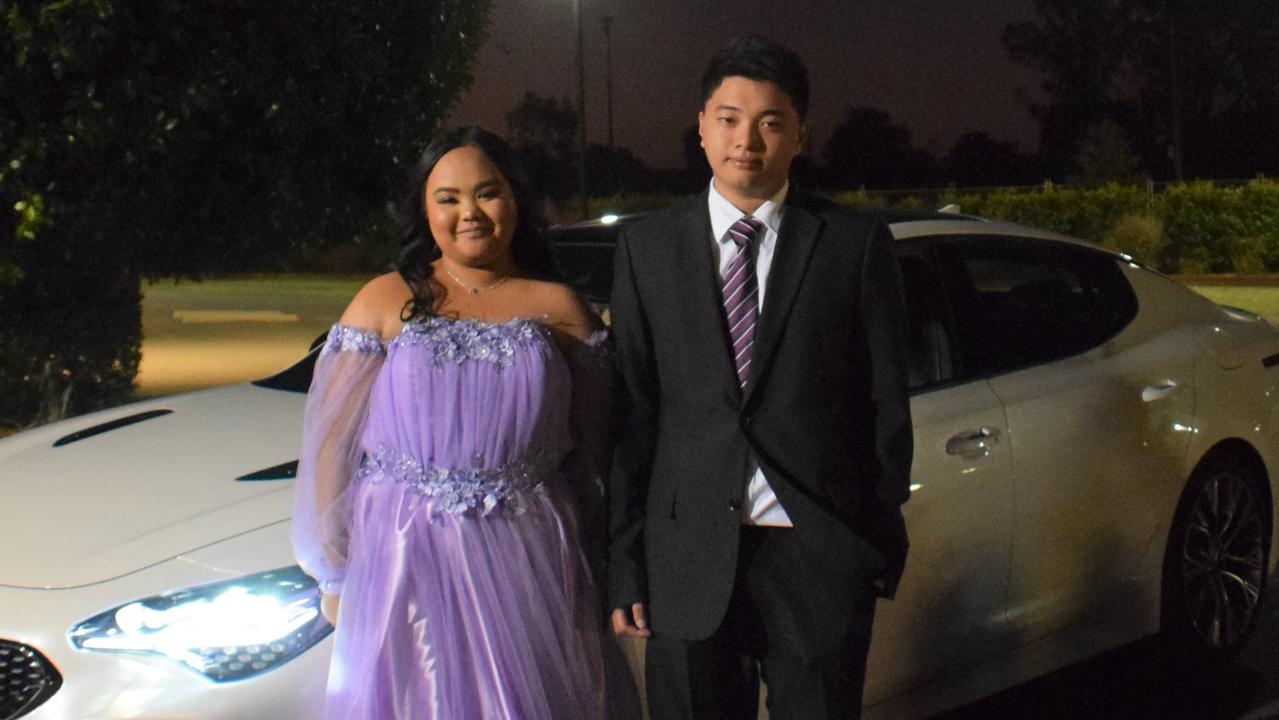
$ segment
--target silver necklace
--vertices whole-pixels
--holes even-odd
[[[443,267],[444,272],[455,282],[470,294],[477,294],[483,291],[491,290],[500,286],[510,279],[509,275],[503,277],[491,284],[483,287],[469,285],[452,273],[447,267]]]

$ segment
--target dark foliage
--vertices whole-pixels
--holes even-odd
[[[822,152],[827,186],[836,189],[853,190],[861,188],[872,189],[903,189],[923,187],[930,183],[934,175],[934,161],[928,154],[913,147],[910,131],[903,126],[894,124],[890,116],[882,110],[869,107],[850,107],[825,144]]]
[[[0,321],[5,341],[0,370],[0,423],[23,424],[116,402],[129,390],[138,363],[138,282],[141,277],[186,276],[229,269],[269,269],[292,251],[364,242],[394,229],[386,202],[398,194],[406,165],[429,139],[451,101],[465,84],[486,22],[487,4],[453,0],[374,0],[358,3],[317,0],[197,2],[190,0],[71,0],[11,3],[0,0],[0,258]],[[63,398],[58,409],[42,398]]]
[[[1241,178],[1279,173],[1279,135],[1272,130],[1279,124],[1279,5],[1271,0],[1221,0],[1215,3],[1186,0],[1035,0],[1038,20],[1007,27],[1003,41],[1015,60],[1041,72],[1046,101],[1031,106],[1041,122],[1041,152],[1056,177],[1064,177],[1076,171],[1073,161],[1088,130],[1104,119],[1118,124],[1131,140],[1145,170],[1159,180],[1176,176],[1179,163],[1183,177]]]
[[[961,187],[989,187],[1009,185],[1026,185],[1036,183],[1042,179],[1035,159],[1022,153],[1014,143],[994,140],[986,132],[969,132],[960,137],[941,163],[942,177],[946,184]]]
[[[544,196],[558,203],[566,203],[578,190],[577,160],[578,156],[578,115],[576,107],[566,98],[557,99],[542,97],[528,91],[518,104],[507,115],[507,139],[516,151],[533,185]]]

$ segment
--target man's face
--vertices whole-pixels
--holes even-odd
[[[757,81],[740,76],[728,76],[712,94],[699,114],[699,134],[719,192],[740,209],[749,212],[774,195],[786,181],[792,160],[799,152],[807,130],[789,97],[773,83]]]

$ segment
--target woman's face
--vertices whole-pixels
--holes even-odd
[[[509,263],[511,243],[516,228],[517,206],[511,186],[499,170],[478,147],[463,146],[449,151],[440,158],[428,176],[424,191],[424,208],[431,232],[444,257],[452,262],[473,267],[487,267]]]

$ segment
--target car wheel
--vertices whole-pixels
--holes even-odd
[[[1226,660],[1244,646],[1253,631],[1260,612],[1267,575],[1270,527],[1260,479],[1252,468],[1234,456],[1220,456],[1200,466],[1192,476],[1178,504],[1171,529],[1164,566],[1162,613],[1162,634],[1173,646],[1177,659],[1198,665]]]

